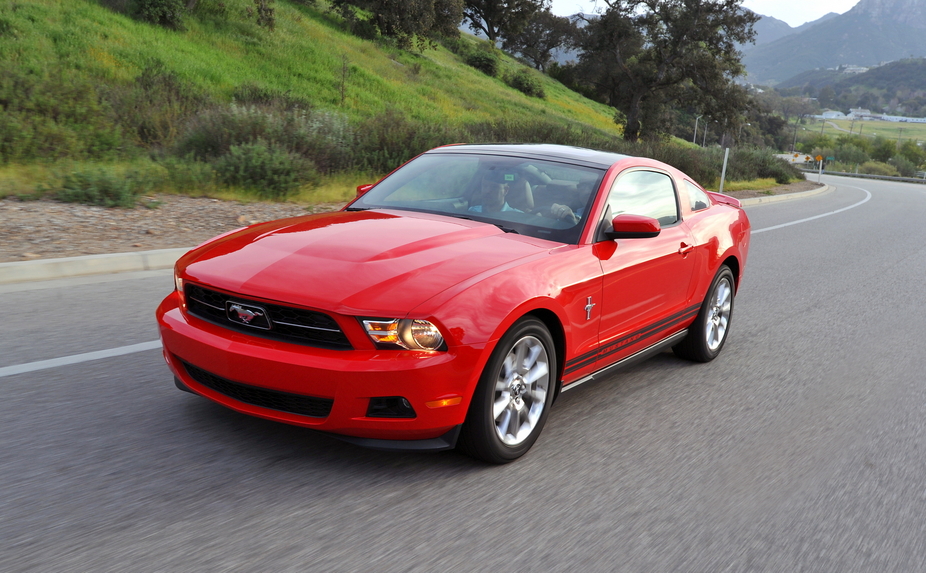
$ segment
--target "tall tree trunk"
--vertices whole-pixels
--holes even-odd
[[[642,128],[641,122],[643,93],[637,92],[632,97],[630,105],[627,114],[627,119],[624,131],[624,140],[632,142],[638,142]]]

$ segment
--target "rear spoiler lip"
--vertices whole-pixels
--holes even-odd
[[[730,196],[715,192],[707,191],[708,195],[714,202],[729,205],[738,208],[742,208],[742,204],[740,200]]]

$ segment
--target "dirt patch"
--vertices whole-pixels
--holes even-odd
[[[0,262],[5,262],[173,248],[190,248],[217,235],[246,225],[269,220],[340,209],[344,203],[337,203],[305,206],[291,203],[242,203],[205,198],[193,198],[171,195],[160,195],[145,199],[150,204],[157,204],[156,209],[138,206],[133,209],[104,208],[51,201],[20,201],[14,198],[0,199]],[[729,194],[739,199],[799,192],[818,188],[820,184],[802,181],[761,191],[736,191]]]
[[[156,208],[138,206],[133,209],[106,208],[51,201],[22,201],[8,198],[0,201],[0,262],[5,262],[173,248],[189,248],[217,235],[246,225],[264,221],[340,209],[344,203],[305,206],[291,203],[242,203],[205,198],[194,198],[171,195],[161,195],[145,199],[150,204],[157,204]]]

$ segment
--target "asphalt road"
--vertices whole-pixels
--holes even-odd
[[[926,570],[926,224],[926,186],[823,177],[837,190],[810,198],[748,208],[756,232],[726,349],[715,362],[695,366],[666,353],[607,379],[564,394],[555,405],[542,437],[525,458],[505,466],[487,466],[455,453],[394,455],[362,449],[305,430],[246,417],[175,389],[158,349],[0,377],[0,570],[5,572],[290,571],[639,571],[910,572]],[[153,272],[0,287],[0,368],[156,340],[153,308],[172,286],[169,272]]]

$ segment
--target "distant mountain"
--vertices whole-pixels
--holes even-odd
[[[926,0],[862,0],[846,14],[831,17],[799,32],[754,47],[745,52],[743,60],[748,73],[747,80],[753,83],[777,83],[788,79],[806,70],[817,68],[834,68],[842,64],[849,64],[865,66],[909,57],[926,55]]]
[[[760,19],[755,23],[754,28],[756,35],[754,44],[740,45],[740,49],[745,52],[752,50],[756,46],[771,43],[781,38],[792,34],[799,33],[839,15],[831,12],[816,20],[804,24],[795,28],[783,21],[770,16],[759,15]]]
[[[831,86],[840,91],[855,88],[862,88],[868,90],[878,90],[882,93],[891,93],[902,92],[920,95],[926,94],[926,58],[911,58],[889,63],[858,74],[847,74],[840,71],[818,69],[804,72],[778,85],[783,88],[794,87],[811,87],[817,90],[827,85]]]
[[[794,33],[795,29],[785,22],[774,17],[759,15],[760,19],[754,24],[754,29],[756,33],[755,41],[755,45],[760,45],[772,42],[780,38]],[[751,49],[754,45],[750,44],[742,47],[747,50]]]

